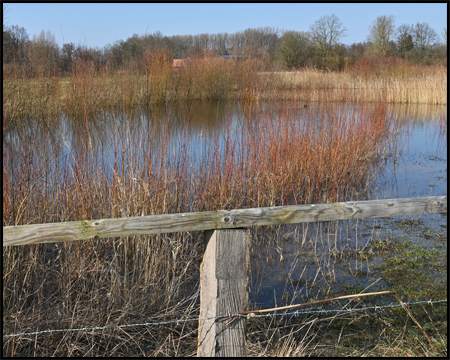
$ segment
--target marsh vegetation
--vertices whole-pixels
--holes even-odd
[[[112,72],[100,69],[94,61],[77,61],[64,76],[12,76],[13,66],[3,81],[3,226],[226,209],[331,202],[385,197],[387,188],[392,191],[389,168],[395,171],[408,147],[402,141],[413,133],[415,120],[433,123],[434,141],[446,144],[447,122],[447,64],[424,65],[393,57],[360,58],[339,71],[304,67],[297,71],[273,71],[260,57],[236,61],[212,56],[191,57],[182,68],[174,69],[171,54],[162,48],[147,50],[141,70],[131,67]],[[203,250],[203,234],[197,232],[3,248],[3,335],[38,331],[129,324],[155,323],[195,318],[199,314],[198,277]],[[446,216],[436,215],[422,224],[416,218],[252,228],[251,308],[290,304],[369,290],[395,290],[407,301],[444,299],[446,291]],[[250,355],[353,356],[439,356],[401,308],[389,307],[380,312],[367,310],[346,313],[306,314],[301,318],[257,318],[248,320],[248,346]],[[47,333],[4,338],[3,356],[195,356],[197,347],[197,321],[99,330]],[[446,301],[432,305],[423,304],[416,315],[442,353],[447,351]],[[439,159],[446,159],[446,151],[435,155],[441,174],[419,184],[435,195],[446,195],[446,173]],[[359,309],[371,303],[367,299],[343,304],[335,303],[325,311],[345,307]],[[426,290],[416,284],[416,280],[429,284]],[[399,104],[410,106],[412,113],[400,109]],[[381,304],[396,303],[385,297]]]
[[[196,100],[205,101],[224,100],[241,101],[251,104],[268,100],[296,100],[308,103],[342,102],[424,104],[447,105],[447,67],[442,65],[429,66],[425,67],[411,64],[400,60],[361,61],[356,63],[349,72],[327,72],[322,70],[308,69],[292,72],[268,72],[263,62],[257,59],[250,59],[239,62],[220,58],[190,59],[179,69],[173,69],[171,58],[160,50],[152,59],[147,69],[147,74],[138,76],[131,73],[111,76],[96,71],[93,63],[81,63],[74,67],[69,78],[8,79],[3,81],[3,114],[8,125],[18,122],[25,117],[56,118],[62,112],[74,118],[90,118],[104,108],[119,107],[130,108],[134,106],[169,105],[174,103]]]

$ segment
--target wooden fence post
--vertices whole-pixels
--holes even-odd
[[[224,326],[225,322],[220,321],[215,317],[235,313],[239,311],[245,311],[248,305],[248,291],[249,233],[248,229],[228,229],[226,230],[213,230],[205,231],[205,250],[200,272],[200,318],[214,318],[209,320],[200,320],[199,324],[198,347],[198,356],[217,357],[223,357],[227,356],[242,357],[246,356],[245,318],[238,318],[229,325]]]

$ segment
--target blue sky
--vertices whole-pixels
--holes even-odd
[[[194,35],[202,33],[212,34],[226,32],[230,34],[250,28],[269,27],[281,30],[309,31],[310,26],[322,16],[334,14],[339,18],[347,29],[347,36],[341,40],[345,44],[349,44],[366,41],[370,26],[377,17],[383,15],[394,15],[396,27],[405,24],[428,23],[442,39],[443,28],[447,28],[447,3],[439,3],[276,3],[146,3],[27,3],[4,3],[4,22],[8,25],[17,25],[25,28],[30,38],[43,30],[52,32],[59,46],[65,43],[72,42],[78,45],[101,48],[118,40],[125,40],[134,34],[143,35],[159,31],[165,36],[180,35]]]

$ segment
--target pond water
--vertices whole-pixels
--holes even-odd
[[[85,123],[71,119],[63,114],[59,121],[47,127],[30,124],[24,131],[6,131],[4,135],[4,148],[9,158],[17,157],[23,150],[20,144],[31,143],[49,156],[57,154],[53,161],[59,164],[68,164],[68,160],[73,159],[83,153],[102,161],[103,171],[111,175],[115,158],[119,166],[130,161],[142,162],[145,154],[142,149],[151,144],[155,164],[159,161],[159,153],[164,145],[167,149],[169,164],[179,158],[180,151],[188,155],[190,162],[199,165],[214,145],[223,154],[229,138],[234,140],[233,157],[246,151],[242,138],[243,130],[251,124],[259,121],[262,115],[272,121],[281,121],[287,117],[296,119],[287,131],[304,131],[305,123],[314,119],[318,126],[325,126],[324,119],[331,113],[338,114],[338,119],[347,119],[349,124],[364,111],[375,107],[350,104],[334,104],[311,105],[305,109],[303,105],[265,104],[249,108],[239,103],[194,103],[176,106],[153,108],[142,108],[130,113],[119,111],[110,112],[106,111]],[[371,195],[372,199],[384,198],[409,197],[446,194],[446,170],[447,152],[446,127],[441,129],[447,118],[447,106],[413,105],[387,105],[387,116],[393,117],[395,122],[400,124],[397,131],[395,150],[398,154],[386,158],[377,185],[377,190]],[[263,132],[258,135],[262,142],[266,140]],[[41,156],[43,152],[35,151],[34,156]],[[117,158],[117,154],[124,156]]]
[[[56,123],[48,127],[31,125],[24,132],[12,131],[4,132],[4,151],[7,158],[12,159],[21,155],[25,141],[42,150],[31,154],[37,163],[42,155],[48,159],[48,173],[61,172],[61,181],[70,171],[71,161],[85,157],[92,159],[88,164],[94,171],[100,171],[110,178],[116,166],[123,169],[125,176],[130,170],[127,164],[145,162],[147,157],[151,157],[154,167],[180,164],[180,153],[189,158],[189,173],[196,173],[212,149],[222,157],[226,152],[235,162],[246,153],[244,130],[252,127],[262,117],[271,122],[287,117],[296,121],[290,122],[290,131],[304,131],[309,126],[329,126],[328,114],[333,114],[350,127],[353,120],[369,109],[374,109],[374,105],[363,106],[356,104],[312,104],[305,109],[302,104],[279,104],[265,103],[250,107],[236,103],[194,103],[177,106],[139,109],[129,113],[122,111],[106,111],[88,122],[74,121],[65,115]],[[380,226],[383,219],[367,223],[359,222],[359,228],[347,221],[340,230],[326,228],[334,225],[284,226],[274,230],[277,234],[268,233],[267,237],[276,236],[277,240],[263,250],[258,248],[258,239],[253,239],[252,252],[253,264],[259,263],[251,271],[251,284],[250,301],[270,306],[279,304],[288,293],[291,297],[297,292],[308,297],[309,286],[308,279],[320,279],[316,283],[323,285],[332,282],[349,283],[348,272],[338,268],[332,256],[332,251],[363,248],[368,242],[360,233],[373,234]],[[382,165],[373,181],[368,199],[379,199],[447,195],[447,107],[424,105],[387,105],[386,113],[397,125],[393,149],[383,158]],[[421,216],[431,229],[442,225],[442,216]],[[355,271],[360,271],[369,265],[357,260],[349,265]],[[265,133],[258,129],[260,142],[267,141]],[[377,281],[375,276],[366,279],[367,284]],[[316,240],[305,245],[304,239],[310,239],[315,236]],[[230,150],[230,138],[235,142]],[[138,173],[128,175],[138,177]]]
[[[252,286],[254,291],[250,299],[260,307],[271,307],[294,303],[307,299],[320,299],[349,294],[365,289],[365,292],[392,290],[393,284],[385,281],[379,271],[373,270],[379,265],[385,263],[387,256],[370,256],[366,258],[350,254],[354,251],[363,251],[368,248],[371,241],[391,241],[390,239],[407,239],[410,247],[418,246],[427,251],[437,250],[444,255],[439,266],[447,266],[446,252],[447,254],[446,232],[447,216],[439,214],[427,214],[418,216],[382,218],[347,221],[327,224],[293,225],[285,226],[279,229],[278,239],[268,251],[264,252],[260,249],[254,251],[253,255],[259,265],[252,278]],[[383,199],[447,195],[447,132],[446,128],[447,116],[446,107],[419,105],[389,105],[388,110],[389,116],[393,116],[400,124],[395,144],[395,151],[386,157],[372,188],[371,199]],[[429,262],[429,275],[445,284],[447,280],[447,271],[436,273],[431,269],[436,265]],[[310,244],[304,242],[314,238]],[[333,252],[339,252],[339,256],[334,256]],[[378,297],[375,303],[381,304]]]
[[[380,189],[379,198],[397,198],[447,195],[447,135],[446,128],[442,129],[441,117],[447,121],[446,108],[437,107],[433,109],[428,106],[403,106],[392,106],[392,112],[401,119],[404,123],[400,130],[401,134],[397,146],[400,153],[395,161],[390,158],[380,177],[390,182],[390,189]]]

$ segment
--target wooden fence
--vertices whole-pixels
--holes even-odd
[[[239,318],[228,325],[216,319],[221,316],[245,311],[248,303],[247,276],[249,257],[249,227],[271,225],[396,216],[447,212],[447,196],[430,197],[361,201],[340,202],[329,204],[300,205],[172,214],[53,223],[3,227],[3,246],[13,246],[116,237],[147,234],[155,234],[188,231],[205,231],[205,251],[200,273],[200,319],[208,319],[199,321],[198,356],[246,356],[245,325],[245,318]]]

